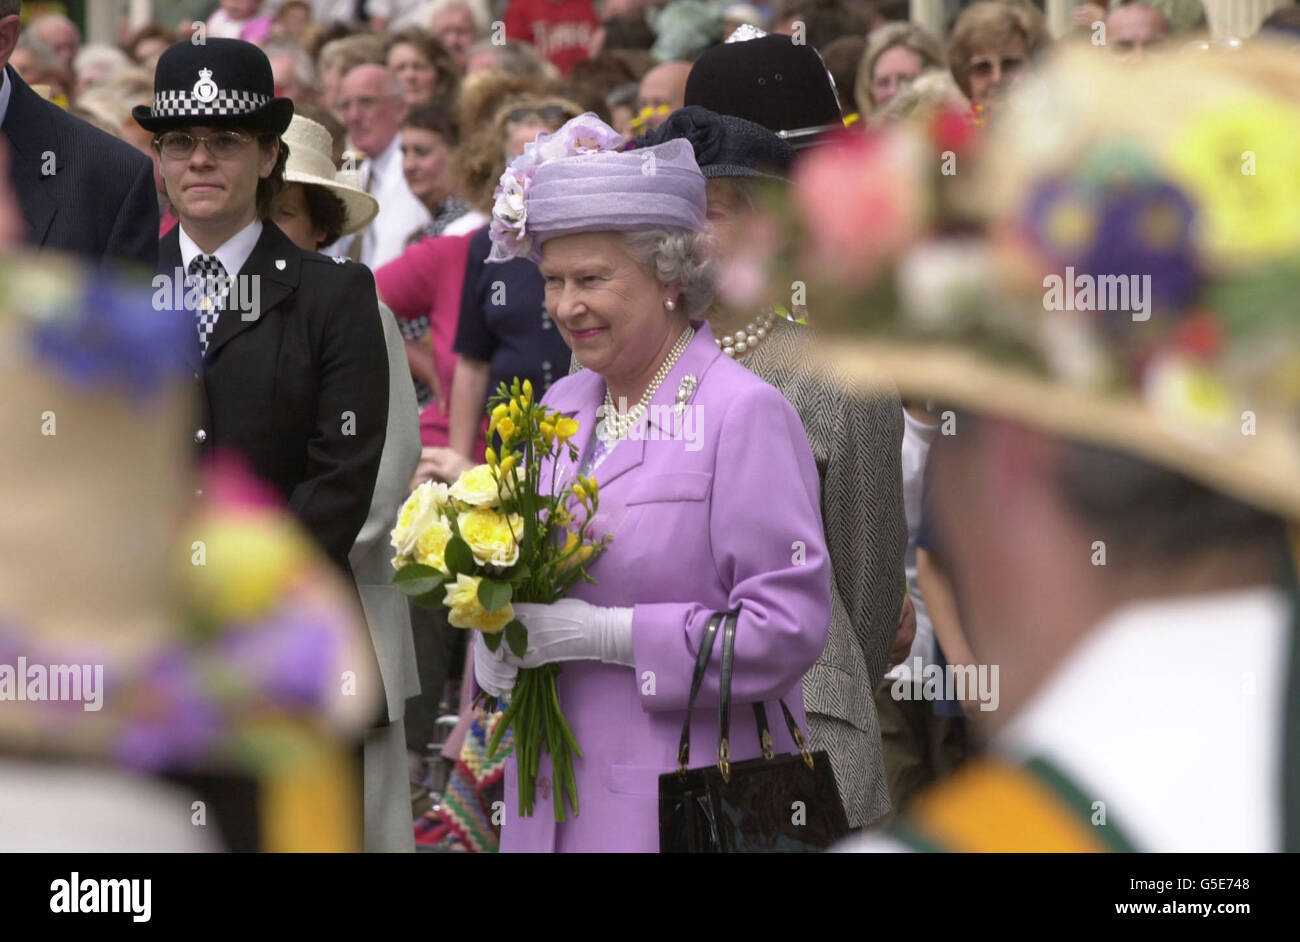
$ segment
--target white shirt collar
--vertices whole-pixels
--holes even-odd
[[[13,84],[7,75],[7,67],[0,70],[0,98],[0,125],[3,125],[7,112],[12,91]]]
[[[401,154],[400,145],[401,135],[399,130],[388,146],[376,157],[368,159],[367,163],[368,185],[373,193],[376,183],[382,184],[390,180],[391,173],[394,169],[401,177]],[[377,175],[377,179],[369,179]],[[393,166],[396,159],[396,167]]]
[[[1278,800],[1290,612],[1288,595],[1272,587],[1257,588],[1137,603],[1114,612],[1093,629],[992,742],[995,751],[1021,758],[1037,755],[1049,760],[1112,814],[1141,850],[1167,852],[1280,851],[1282,827]]]
[[[183,268],[188,271],[190,263],[198,254],[214,254],[224,267],[227,275],[233,278],[239,274],[252,253],[263,230],[263,224],[259,218],[254,220],[230,238],[212,253],[204,253],[188,235],[182,222],[178,225],[180,247]]]

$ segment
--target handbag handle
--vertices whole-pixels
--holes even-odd
[[[735,636],[739,612],[728,612],[725,617],[723,632],[722,662],[719,701],[719,726],[718,767],[725,781],[730,782],[729,744],[731,687],[733,673]],[[814,761],[805,736],[798,726],[791,712],[783,699],[779,699],[786,725],[808,769],[814,769]],[[765,704],[761,701],[756,701],[753,706],[764,758],[769,760],[774,757],[773,743],[768,724]]]
[[[707,623],[694,669],[685,718],[679,745],[679,775],[684,781],[688,770],[691,721],[695,704],[711,655],[720,624],[723,618],[723,613],[713,613]]]
[[[695,664],[679,746],[678,758],[679,764],[678,775],[684,780],[688,773],[691,721],[695,705],[720,627],[724,625],[719,694],[719,727],[718,768],[725,781],[730,782],[729,741],[731,693],[731,684],[734,671],[734,642],[739,612],[713,613],[706,626]],[[780,703],[785,721],[792,738],[809,768],[814,768],[814,761],[806,739],[785,702],[781,698]],[[762,744],[764,758],[774,758],[772,737],[769,730],[765,705],[762,701],[752,704]]]

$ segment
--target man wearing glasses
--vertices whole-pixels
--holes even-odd
[[[157,65],[153,105],[134,108],[135,121],[151,132],[169,197],[181,221],[161,242],[155,306],[195,320],[195,359],[203,412],[192,436],[202,455],[217,450],[237,453],[280,494],[341,571],[349,573],[348,554],[367,515],[386,433],[388,397],[387,357],[373,279],[365,267],[301,250],[269,220],[272,201],[282,186],[287,150],[280,137],[293,115],[292,101],[274,97],[272,72],[265,54],[248,42],[210,38],[203,46],[184,41],[164,51]]]
[[[350,245],[338,244],[348,257],[375,270],[403,253],[408,237],[433,221],[430,211],[411,191],[403,173],[400,131],[406,108],[401,85],[387,68],[372,63],[352,68],[343,78],[340,90],[339,112],[354,147],[366,156],[360,167],[366,191],[379,200],[380,212],[367,228],[353,237]]]

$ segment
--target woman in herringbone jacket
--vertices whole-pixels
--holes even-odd
[[[828,751],[851,826],[861,828],[891,809],[873,692],[886,670],[904,599],[904,555],[907,538],[901,479],[902,406],[896,393],[860,395],[830,374],[810,367],[811,329],[772,312],[740,314],[716,304],[707,316],[722,350],[782,392],[800,417],[814,456],[821,483],[822,513],[833,575],[831,621],[825,652],[803,679],[803,690],[812,747]],[[708,217],[724,263],[743,239],[753,183],[783,178],[794,157],[788,143],[757,124],[694,106],[676,111],[658,131],[637,144],[656,144],[676,137],[690,139],[707,182]]]

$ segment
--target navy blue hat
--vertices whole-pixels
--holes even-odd
[[[842,114],[833,81],[820,55],[811,46],[794,43],[790,36],[772,34],[740,42],[725,43],[708,50],[697,60],[688,77],[684,97],[685,105],[699,105],[717,113],[747,119],[787,138],[797,147],[830,126],[843,127]]]
[[[145,130],[158,131],[193,125],[233,127],[258,132],[284,133],[293,115],[293,103],[289,98],[275,97],[272,69],[265,53],[253,44],[237,39],[209,38],[199,45],[187,40],[176,43],[162,53],[156,67],[153,106],[136,106],[132,112],[134,118]]]
[[[679,138],[688,140],[694,149],[696,161],[705,178],[746,177],[786,179],[795,156],[794,148],[774,132],[754,122],[729,115],[721,115],[697,105],[689,105],[672,113],[661,126],[638,138],[636,147],[651,146]]]

